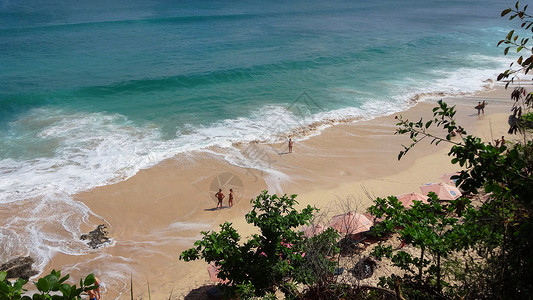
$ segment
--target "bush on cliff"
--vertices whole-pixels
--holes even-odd
[[[308,268],[307,260],[311,257],[317,258],[321,253],[306,254],[304,234],[296,229],[308,223],[317,209],[309,206],[300,211],[294,209],[296,195],[286,196],[269,195],[265,190],[252,203],[252,210],[245,215],[247,223],[258,227],[260,234],[253,234],[247,241],[241,241],[241,237],[233,227],[231,223],[226,222],[220,226],[220,232],[202,232],[203,238],[195,242],[195,247],[182,252],[179,258],[188,261],[203,259],[209,263],[214,263],[219,269],[218,277],[229,282],[221,286],[226,297],[231,297],[236,295],[244,299],[271,294],[277,289],[281,290],[287,298],[293,298],[297,294],[295,286],[300,283],[309,284],[319,279]],[[329,231],[327,243],[333,244],[336,236]],[[326,266],[331,273],[333,269],[333,263]]]

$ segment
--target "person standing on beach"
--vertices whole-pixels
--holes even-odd
[[[223,202],[222,202],[225,196],[222,191],[222,189],[218,189],[220,190],[215,194],[215,196],[218,200],[218,202],[216,208],[222,208],[223,206]]]
[[[96,288],[91,290],[88,290],[87,293],[89,297],[89,300],[99,300],[101,299],[100,290],[100,282],[98,278],[96,276],[94,286],[95,284]]]
[[[484,113],[484,108],[486,105],[486,103],[484,99],[483,102],[481,104],[481,109],[483,115]]]
[[[476,108],[478,112],[478,117],[480,114],[482,105],[481,102],[478,102],[478,105],[474,108]]]
[[[292,139],[290,138],[289,137],[288,145],[289,153],[292,153],[293,143]]]
[[[229,207],[232,207],[233,205],[234,194],[232,189],[230,189],[228,202]]]

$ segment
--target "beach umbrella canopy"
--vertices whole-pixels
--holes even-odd
[[[413,192],[411,193],[407,193],[399,195],[396,196],[398,200],[402,203],[404,207],[408,208],[412,206],[414,203],[413,201],[420,201],[424,203],[428,203],[428,197],[424,195],[417,193]]]
[[[445,183],[454,186],[456,186],[456,183],[457,179],[452,179],[451,177],[460,175],[460,173],[458,172],[455,172],[451,173],[447,173],[443,174],[441,177],[438,178],[441,180]]]
[[[378,223],[384,220],[384,217],[378,218],[375,217],[375,216],[368,212],[365,213],[363,213],[363,217],[364,216],[372,222],[374,223],[372,224],[377,223]]]
[[[434,192],[440,200],[454,200],[460,197],[463,194],[456,187],[443,183],[427,183],[427,184],[420,186],[422,193],[426,195],[430,192]]]
[[[340,233],[354,234],[370,230],[374,223],[368,218],[362,214],[353,212],[348,213],[334,216],[329,223],[329,226],[335,229]]]
[[[212,262],[208,264],[207,269],[208,272],[211,280],[214,282],[221,283],[223,284],[229,282],[229,280],[223,280],[218,277],[219,270],[217,266]]]
[[[304,234],[304,236],[308,238],[312,237],[321,233],[327,229],[327,227],[319,224],[320,225],[310,225],[302,228],[302,230]]]

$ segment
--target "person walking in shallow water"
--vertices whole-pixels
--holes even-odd
[[[218,200],[218,202],[216,208],[222,208],[223,206],[223,202],[222,202],[225,196],[222,191],[222,189],[218,189],[220,190],[215,194],[215,196]]]
[[[89,300],[99,300],[101,299],[100,290],[100,282],[98,278],[96,276],[94,286],[95,284],[96,288],[92,290],[88,290],[87,293],[89,297]]]
[[[478,105],[475,107],[478,111],[478,115],[479,117],[480,113],[484,114],[484,108],[486,105],[486,103],[484,99],[483,102],[478,102]]]
[[[230,193],[229,191],[229,196],[228,203],[229,207],[232,207],[233,206],[234,194],[232,189],[229,189]]]
[[[293,146],[293,142],[292,139],[289,138],[288,145],[289,153],[292,153]]]

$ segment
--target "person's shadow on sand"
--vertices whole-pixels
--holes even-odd
[[[224,206],[220,208],[216,208],[218,207],[204,209],[204,211],[215,211],[221,209],[230,208],[226,206]]]

